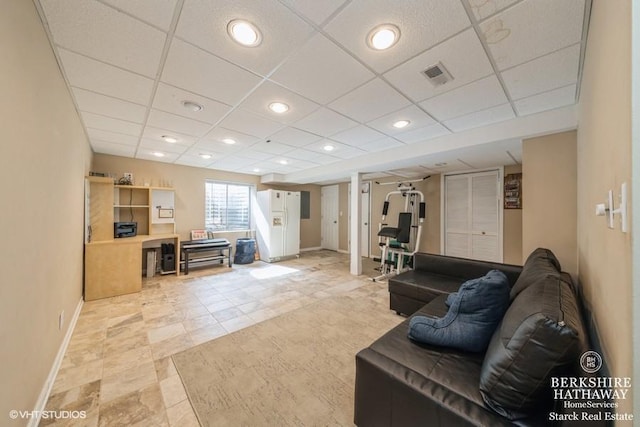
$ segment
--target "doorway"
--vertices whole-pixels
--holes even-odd
[[[339,185],[332,185],[330,186],[325,186],[321,188],[321,248],[337,251],[339,246],[339,226],[338,222],[339,216]]]

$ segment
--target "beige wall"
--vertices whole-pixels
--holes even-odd
[[[0,148],[3,209],[0,215],[0,233],[3,245],[0,267],[2,274],[0,286],[0,339],[2,346],[0,353],[0,425],[27,425],[27,419],[11,422],[8,417],[9,410],[34,410],[75,310],[82,298],[84,191],[84,177],[89,169],[91,153],[76,112],[37,13],[32,2],[21,0],[3,1],[0,16],[0,42],[2,86],[0,105],[3,139]],[[66,316],[62,330],[58,330],[58,316],[63,310]]]
[[[523,175],[522,252],[524,259],[539,246],[552,250],[559,260],[563,270],[577,278],[577,256],[576,189],[577,183],[576,160],[576,132],[572,131],[523,140]]]
[[[523,257],[522,235],[523,235],[522,215],[523,209],[503,209],[503,262],[509,264],[520,265],[524,262]],[[504,167],[504,175],[513,174],[522,172],[522,165],[510,165]]]
[[[320,246],[320,187],[315,185],[291,186],[267,186],[260,184],[260,176],[227,172],[223,171],[113,156],[101,154],[95,154],[93,166],[95,171],[112,173],[120,177],[126,172],[131,172],[134,176],[135,184],[142,185],[144,180],[156,186],[162,182],[174,187],[176,195],[176,230],[182,239],[189,239],[190,230],[204,228],[205,197],[205,181],[209,179],[233,182],[241,182],[255,185],[259,191],[268,188],[289,189],[293,191],[310,191],[311,201],[311,218],[307,220],[301,220],[301,248],[311,248]],[[225,233],[224,236],[234,243],[237,237],[246,237],[245,232],[240,233]]]
[[[605,351],[605,357],[613,374],[619,376],[632,376],[632,326],[631,233],[622,233],[618,222],[613,230],[606,227],[605,219],[594,215],[595,205],[604,202],[609,188],[618,194],[622,181],[631,184],[631,1],[594,1],[591,16],[580,97],[577,154],[578,195],[577,199],[578,235],[578,259],[579,281],[586,298],[587,308],[592,311]],[[623,401],[618,412],[630,409],[631,401]],[[615,70],[613,79],[610,70]]]

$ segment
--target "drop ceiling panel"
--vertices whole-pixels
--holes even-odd
[[[443,126],[439,124],[434,125],[428,126],[393,136],[397,139],[405,143],[410,144],[424,142],[430,139],[440,136],[452,133]]]
[[[306,116],[320,107],[318,105],[272,82],[265,81],[243,101],[240,107],[269,118],[271,120],[283,123],[292,123]],[[290,109],[285,112],[280,114],[274,112],[269,109],[269,105],[274,102],[280,102],[288,105]]]
[[[339,161],[339,159],[332,157],[328,155],[305,149],[297,149],[286,153],[287,157],[292,159],[309,161],[314,163],[321,164],[327,164]]]
[[[153,102],[153,108],[159,110],[207,123],[214,124],[218,122],[232,107],[224,104],[163,83],[159,83]],[[182,101],[190,101],[195,102],[204,107],[201,111],[193,111],[183,106]]]
[[[273,134],[270,138],[274,141],[292,146],[298,147],[302,147],[322,139],[320,136],[291,127],[287,127]]]
[[[82,119],[86,127],[89,128],[111,131],[118,133],[135,136],[139,136],[142,129],[142,125],[108,117],[97,114],[86,112],[81,112]]]
[[[212,130],[204,137],[204,141],[208,141],[208,140],[223,144],[228,147],[229,145],[222,142],[225,139],[229,138],[235,140],[236,144],[230,146],[233,146],[239,146],[245,148],[259,141],[260,139],[254,136],[246,134],[222,127],[219,126]]]
[[[153,80],[139,75],[60,48],[59,53],[67,77],[71,86],[80,88],[140,104],[147,104],[151,96],[153,87]]]
[[[197,139],[196,137],[164,129],[151,126],[146,126],[143,133],[142,137],[148,139],[157,141],[160,143],[170,145],[191,146]],[[168,143],[161,137],[168,136],[178,139],[176,143]]]
[[[91,140],[98,140],[115,143],[123,145],[130,145],[135,147],[138,142],[138,137],[129,135],[122,134],[114,132],[102,130],[97,129],[87,128],[87,134]]]
[[[436,124],[435,120],[419,108],[414,105],[410,106],[367,123],[367,125],[372,127],[388,135],[396,135],[408,132],[426,126]],[[411,123],[403,128],[396,128],[392,125],[400,120],[407,120]]]
[[[298,12],[314,22],[315,24],[320,25],[342,5],[346,0],[325,0],[321,1],[315,0],[282,0],[282,2],[294,8]]]
[[[144,149],[139,149],[136,154],[135,158],[140,159],[156,161],[166,163],[172,163],[176,161],[181,154],[175,153],[167,153],[165,152],[163,157],[159,157],[154,155],[152,150]]]
[[[373,78],[374,74],[339,47],[320,34],[316,35],[292,56],[269,78],[319,103],[324,104],[334,100],[360,85]]]
[[[481,29],[499,69],[503,70],[579,42],[582,35],[582,24],[584,16],[584,0],[530,0],[519,3],[481,24]],[[544,19],[551,15],[554,19]]]
[[[512,99],[517,100],[550,90],[569,85],[577,81],[578,76],[580,49],[580,45],[575,45],[518,66],[501,73],[507,89],[511,95]]]
[[[354,0],[325,26],[325,30],[340,43],[378,72],[383,72],[421,52],[455,34],[471,24],[460,1],[422,0],[404,0],[400,2],[393,0]],[[399,27],[401,35],[398,43],[387,51],[381,52],[369,48],[365,42],[367,35],[375,26],[389,22]]]
[[[280,130],[284,126],[281,124],[242,109],[235,110],[222,121],[219,125],[225,128],[260,138],[265,138]]]
[[[160,59],[166,36],[163,32],[97,1],[93,0],[78,2],[51,0],[42,0],[41,3],[46,14],[50,30],[57,45],[120,67],[154,78],[158,70]]]
[[[514,104],[519,116],[528,115],[547,110],[553,107],[560,107],[573,104],[575,103],[576,91],[576,85],[574,84],[522,99],[514,102]]]
[[[429,99],[420,103],[423,108],[440,121],[464,115],[504,103],[508,101],[500,84],[497,78],[493,75],[454,90]]]
[[[266,153],[249,148],[241,151],[236,156],[243,157],[249,159],[253,161],[263,161],[271,159],[275,157],[275,155],[270,153]]]
[[[276,1],[224,0],[208,1],[186,0],[184,4],[176,32],[177,36],[233,63],[263,75],[267,74],[310,36],[313,28],[283,5]],[[241,18],[254,24],[262,33],[262,43],[256,47],[245,47],[232,40],[226,32],[229,21]]]
[[[251,150],[258,151],[275,155],[280,155],[291,151],[295,148],[293,147],[275,142],[269,142],[271,143],[264,142],[260,142],[251,146]]]
[[[358,121],[365,122],[375,119],[404,107],[411,102],[386,83],[380,79],[375,79],[331,103],[330,107]]]
[[[172,131],[188,135],[199,137],[207,133],[212,126],[209,124],[157,110],[151,110],[147,122],[149,126],[166,129]]]
[[[340,159],[351,159],[366,154],[367,152],[363,150],[353,147],[347,146],[347,148],[342,148],[339,150],[335,150],[330,153],[330,156]]]
[[[387,137],[379,140],[368,143],[360,147],[363,150],[370,152],[375,152],[382,151],[396,147],[400,147],[406,145],[392,138]]]
[[[198,155],[192,156],[194,155],[184,154],[178,158],[175,162],[176,164],[195,167],[206,167],[212,163],[213,163],[213,159],[203,159]]]
[[[146,107],[140,105],[77,88],[73,88],[72,91],[80,111],[93,113],[117,119],[138,123],[143,123],[146,113]]]
[[[352,149],[353,147],[327,139],[324,139],[320,141],[309,145],[305,147],[305,150],[313,151],[317,153],[322,154],[328,155],[336,157],[342,157],[338,154],[342,151],[347,151]],[[327,146],[333,147],[333,150],[329,151],[323,148]]]
[[[101,0],[118,9],[126,12],[145,22],[158,27],[166,32],[169,28],[173,17],[176,3],[176,0],[156,0],[151,2],[124,0]]]
[[[499,106],[476,112],[449,120],[444,122],[444,125],[455,132],[458,132],[510,119],[515,118],[515,115],[510,104],[504,104]]]
[[[249,91],[260,83],[261,78],[194,46],[174,38],[169,51],[162,76],[162,81],[208,98],[216,100],[229,105],[236,105]]]
[[[167,142],[151,139],[143,138],[140,143],[138,151],[143,150],[156,151],[166,153],[183,154],[188,148],[188,146],[177,144],[165,143]]]
[[[384,74],[385,78],[399,90],[415,101],[420,101],[454,89],[489,75],[493,73],[493,69],[481,44],[474,30],[470,29],[438,45]],[[434,87],[422,72],[427,68],[438,63],[442,63],[453,79],[445,84]]]
[[[483,0],[472,0],[468,2],[470,5],[474,15],[478,20],[482,20],[500,11],[514,3],[519,0],[493,0],[489,1]]]
[[[326,108],[320,108],[308,116],[294,124],[295,127],[321,136],[329,136],[331,135],[358,125],[358,123],[346,117]]]
[[[97,140],[91,140],[91,145],[94,152],[99,153],[127,157],[133,157],[135,153],[136,147],[132,145],[125,145],[113,143]]]
[[[337,141],[353,146],[358,147],[375,140],[383,138],[384,134],[363,125],[358,126],[331,136],[331,139]]]

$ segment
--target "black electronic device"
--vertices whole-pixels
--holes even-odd
[[[175,256],[175,244],[164,244],[164,242],[161,246],[162,257],[161,262],[161,266],[163,271],[176,271]]]
[[[114,222],[114,238],[132,237],[137,235],[137,222]]]

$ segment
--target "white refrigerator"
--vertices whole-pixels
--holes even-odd
[[[300,249],[300,192],[277,190],[271,190],[257,191],[257,201],[258,209],[254,210],[255,214],[255,222],[257,230],[258,248],[260,259],[269,262],[274,262],[283,259],[298,256]]]

